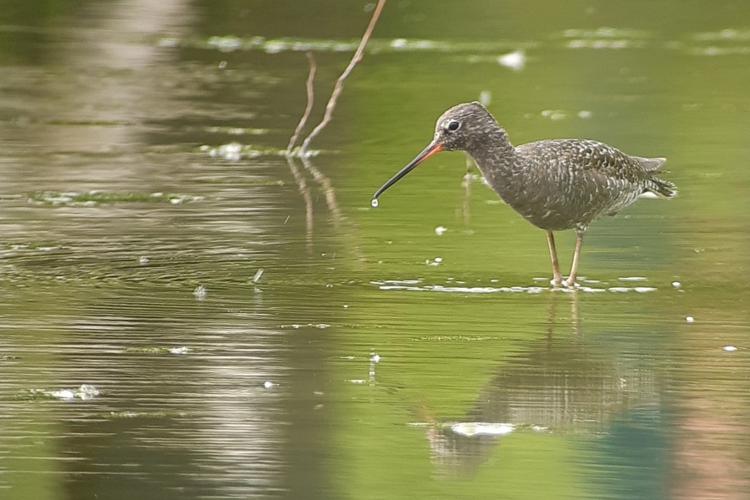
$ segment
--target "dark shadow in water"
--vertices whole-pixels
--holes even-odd
[[[309,158],[303,157],[302,162],[306,170],[312,175],[313,179],[317,182],[324,194],[328,210],[329,210],[332,216],[332,220],[334,227],[336,230],[340,229],[344,217],[337,201],[335,190],[329,177],[325,175],[316,167],[312,163]]]
[[[306,236],[306,248],[308,255],[312,254],[312,246],[314,227],[314,208],[311,193],[305,177],[299,168],[294,158],[287,155],[287,161],[300,194],[304,200],[305,206]]]
[[[339,204],[334,186],[330,178],[325,174],[307,157],[299,158],[287,155],[287,161],[300,194],[305,204],[306,238],[306,251],[312,256],[315,231],[315,206],[311,188],[304,173],[309,173],[323,195],[333,228],[336,233],[343,233],[344,238],[342,243],[347,246],[354,256],[354,262],[361,263],[365,261],[357,233],[349,224],[345,231],[344,226],[347,220]]]
[[[329,177],[324,174],[307,158],[300,159],[304,172],[297,163],[297,159],[291,156],[287,156],[287,161],[296,184],[305,204],[306,236],[308,254],[312,252],[312,247],[314,236],[314,230],[315,218],[313,198],[304,171],[309,172],[315,182],[317,183],[324,195],[327,207],[330,213],[334,229],[340,230],[344,217],[337,200],[335,190]]]
[[[504,362],[490,382],[481,390],[472,409],[458,419],[434,417],[426,433],[430,446],[433,462],[441,474],[456,475],[472,475],[492,454],[503,438],[490,432],[472,435],[463,431],[475,423],[498,424],[511,424],[514,432],[531,432],[594,435],[607,430],[614,420],[633,408],[651,405],[659,400],[653,370],[647,367],[630,365],[617,359],[614,354],[608,357],[601,352],[595,352],[583,342],[584,330],[580,319],[578,294],[550,294],[546,336],[532,342],[522,351]],[[570,318],[559,318],[560,308],[568,300],[570,305]]]

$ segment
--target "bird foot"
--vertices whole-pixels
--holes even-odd
[[[567,288],[574,289],[578,288],[580,285],[575,281],[571,281],[569,278],[564,280],[562,278],[556,279],[554,278],[550,280],[550,285],[555,289]]]
[[[574,289],[579,287],[578,283],[574,280],[567,279],[562,282],[562,286],[567,288],[571,288]]]

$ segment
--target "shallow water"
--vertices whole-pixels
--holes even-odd
[[[0,10],[0,143],[0,226],[0,328],[0,497],[16,499],[151,498],[744,498],[750,486],[747,271],[750,178],[747,132],[750,30],[740,23],[750,12],[740,4],[629,3],[627,8],[579,1],[539,5],[392,0],[388,3],[369,53],[348,81],[333,122],[315,143],[316,157],[288,160],[280,155],[304,107],[305,50],[313,49],[319,66],[316,117],[368,18],[364,3],[318,1],[301,3],[120,0],[116,2],[47,2],[48,10],[5,5]],[[371,194],[430,140],[434,120],[447,106],[482,96],[516,143],[547,137],[592,137],[637,155],[669,157],[667,176],[681,188],[675,201],[642,200],[619,216],[593,224],[585,239],[580,291],[551,291],[545,237],[498,201],[455,152],[433,158],[385,194],[376,209],[370,207]],[[573,236],[562,233],[557,244],[567,266]]]

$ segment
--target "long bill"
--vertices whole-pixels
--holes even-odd
[[[377,199],[388,189],[420,164],[432,156],[444,150],[443,144],[432,142],[408,164],[399,171],[380,188],[377,190],[372,199],[373,205],[377,205]]]

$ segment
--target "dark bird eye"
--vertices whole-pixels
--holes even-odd
[[[451,120],[447,125],[447,130],[451,131],[455,131],[459,129],[461,124],[457,121],[455,120]]]

